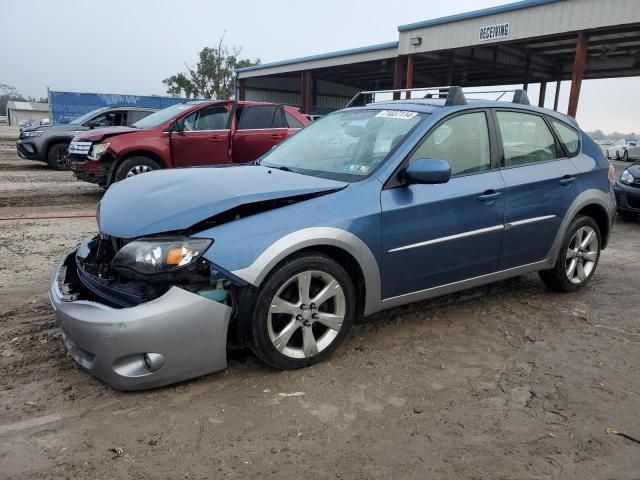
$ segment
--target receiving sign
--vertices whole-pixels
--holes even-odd
[[[479,39],[481,41],[486,41],[500,39],[508,38],[510,31],[510,23],[503,23],[494,25],[486,26],[480,28]]]

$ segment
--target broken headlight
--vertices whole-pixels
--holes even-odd
[[[193,264],[209,247],[212,243],[211,239],[188,238],[160,238],[156,239],[142,239],[128,243],[117,252],[111,264],[112,268],[130,270],[145,275],[167,272]]]
[[[92,160],[98,160],[106,152],[110,145],[110,143],[106,142],[102,143],[93,144],[87,157]]]

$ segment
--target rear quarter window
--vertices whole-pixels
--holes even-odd
[[[574,130],[574,129],[555,119],[550,119],[552,125],[569,156],[576,156],[580,149],[580,134]]]
[[[303,123],[290,113],[289,112],[285,110],[285,114],[289,129],[290,128],[303,128]]]

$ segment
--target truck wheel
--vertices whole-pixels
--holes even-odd
[[[578,216],[571,224],[567,230],[554,267],[552,269],[539,272],[541,279],[550,289],[559,292],[573,292],[585,286],[595,272],[599,260],[601,245],[601,234],[598,225],[591,217]]]
[[[71,166],[68,156],[68,150],[69,144],[65,143],[59,143],[50,147],[47,157],[47,162],[50,166],[56,170],[70,170]]]
[[[114,176],[114,181],[120,181],[130,177],[155,170],[161,169],[160,165],[155,161],[147,157],[139,156],[135,156],[125,160],[118,166]]]
[[[344,339],[354,319],[356,310],[356,296],[354,286],[347,272],[332,259],[317,252],[291,258],[275,270],[263,283],[257,297],[251,326],[253,351],[263,361],[272,367],[285,370],[306,367],[326,359]]]

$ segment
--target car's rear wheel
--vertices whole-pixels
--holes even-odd
[[[624,161],[628,161],[628,151],[624,151],[623,155],[623,159]]]
[[[150,158],[141,156],[135,156],[125,160],[118,166],[114,177],[114,181],[119,181],[141,174],[160,169],[160,165],[154,160]]]
[[[294,257],[282,264],[265,281],[258,294],[252,322],[252,349],[259,358],[270,366],[284,370],[302,368],[319,362],[327,358],[343,341],[354,319],[356,310],[356,296],[354,286],[347,272],[336,262],[327,256],[317,253]]]
[[[601,233],[597,224],[591,217],[579,216],[572,223],[568,229],[558,255],[556,263],[553,269],[540,272],[540,277],[551,290],[562,292],[573,292],[585,286],[595,272],[600,257],[601,241]]]
[[[616,150],[615,156],[617,161],[621,160],[620,154],[618,150]]]
[[[47,163],[53,168],[57,170],[69,170],[71,166],[68,156],[69,155],[68,150],[69,145],[66,143],[58,143],[49,148],[47,156]]]

